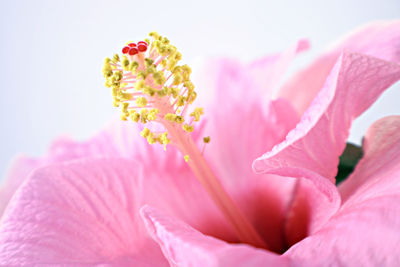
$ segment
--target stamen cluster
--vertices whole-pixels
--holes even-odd
[[[104,59],[103,74],[106,79],[105,85],[112,89],[113,105],[121,108],[121,119],[133,121],[144,125],[150,122],[157,122],[164,126],[165,131],[152,132],[149,128],[144,128],[141,134],[150,144],[159,143],[165,146],[171,141],[166,130],[172,128],[189,133],[194,130],[194,123],[199,121],[203,112],[203,108],[195,108],[189,113],[188,108],[196,98],[197,94],[194,90],[194,86],[190,79],[191,69],[186,65],[177,65],[182,56],[175,46],[171,45],[168,39],[153,32],[149,34],[151,38],[137,43],[129,42],[122,50],[122,56],[116,54],[111,58]]]

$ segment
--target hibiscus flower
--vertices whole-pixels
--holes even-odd
[[[192,133],[193,143],[201,146],[203,134],[211,136],[211,141],[200,154],[207,166],[218,177],[212,185],[199,179],[194,166],[198,155],[184,148],[173,136],[151,134],[132,122],[116,122],[87,142],[76,142],[65,138],[57,140],[51,147],[47,156],[39,159],[20,157],[12,165],[1,190],[2,205],[7,206],[0,224],[0,265],[5,266],[169,266],[393,266],[400,265],[399,247],[400,209],[396,204],[400,199],[400,116],[390,116],[375,122],[366,133],[363,144],[364,155],[349,178],[336,188],[335,181],[339,159],[344,149],[352,121],[367,109],[384,91],[400,78],[400,21],[371,24],[347,36],[276,90],[284,72],[296,53],[308,48],[308,42],[302,41],[281,53],[247,64],[227,59],[207,61],[206,75],[199,84],[199,95],[207,94],[209,104],[204,104],[204,119]],[[133,50],[130,44],[123,52],[130,56],[138,56],[147,49],[148,40]],[[123,105],[123,118],[130,116],[140,121],[144,114],[130,112],[127,105]],[[129,96],[114,93],[114,101],[130,101]],[[136,100],[138,106],[147,107],[147,99]],[[189,103],[192,96],[189,88],[184,100]],[[166,118],[176,121],[182,119],[170,114]],[[183,129],[190,133],[192,124],[188,123]],[[161,111],[153,110],[145,115],[156,115]],[[179,75],[185,76],[185,69],[179,69]],[[202,111],[192,115],[194,122]],[[155,62],[147,62],[149,68]],[[148,145],[157,141],[162,144]]]

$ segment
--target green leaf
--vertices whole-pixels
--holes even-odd
[[[345,180],[353,171],[358,162],[362,157],[363,156],[363,152],[362,147],[349,143],[347,143],[344,151],[340,157],[340,160],[338,168],[338,172],[336,176],[336,185],[337,185]]]

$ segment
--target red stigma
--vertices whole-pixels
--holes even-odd
[[[129,43],[128,46],[131,47],[135,47],[138,46],[134,43]]]
[[[139,52],[145,52],[147,49],[148,44],[147,43],[143,41],[139,41],[138,44],[138,48]]]
[[[138,49],[134,47],[132,47],[129,51],[129,55],[136,55],[138,53]]]
[[[124,48],[123,46],[122,53],[124,54],[128,53],[130,49],[130,47],[126,46]]]
[[[140,52],[145,52],[147,49],[147,45],[139,44],[138,49]]]

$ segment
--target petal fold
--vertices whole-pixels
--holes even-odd
[[[278,255],[265,250],[256,249],[247,245],[237,244],[229,244],[209,236],[206,236],[180,221],[168,216],[149,206],[144,206],[141,210],[141,214],[149,233],[160,246],[165,256],[168,260],[171,266],[206,266],[210,267],[223,266],[230,266],[234,267],[245,266],[253,267],[260,266],[288,266],[288,260]]]
[[[294,266],[400,266],[400,239],[399,235],[400,223],[400,175],[400,116],[392,116],[381,119],[369,129],[365,139],[365,154],[350,177],[343,184],[340,189],[344,200],[343,204],[339,211],[317,232],[296,244],[284,254],[294,261]]]
[[[345,51],[361,53],[389,61],[400,62],[400,19],[393,21],[386,21],[370,23],[358,29],[344,37],[338,42],[327,49],[327,51],[314,60],[309,66],[297,73],[282,86],[278,93],[277,97],[287,98],[301,115],[304,112],[322,87],[327,77],[341,53]]]
[[[334,178],[336,173],[340,155],[344,149],[352,121],[368,108],[379,96],[382,92],[400,78],[400,65],[368,56],[354,53],[344,53],[339,59],[328,78],[323,88],[301,119],[296,128],[291,131],[283,142],[277,145],[273,149],[257,159],[253,163],[253,169],[258,173],[275,173],[284,172],[284,168],[291,168],[306,169],[316,173],[334,183]]]

